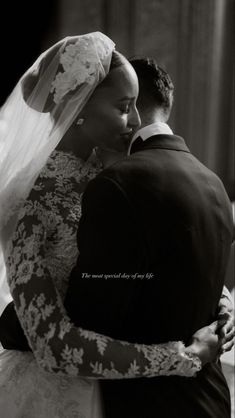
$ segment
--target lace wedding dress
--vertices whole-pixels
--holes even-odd
[[[81,198],[88,181],[98,174],[101,169],[101,164],[94,154],[85,163],[71,154],[60,151],[54,151],[37,180],[20,214],[17,229],[8,248],[7,268],[10,288],[13,295],[18,316],[22,324],[32,352],[23,352],[11,350],[0,350],[0,409],[2,418],[98,418],[103,417],[98,379],[109,378],[128,378],[145,376],[149,377],[159,375],[174,375],[193,376],[200,368],[200,360],[195,356],[185,355],[182,342],[172,342],[155,346],[135,345],[119,341],[79,328],[75,328],[68,317],[63,306],[63,301],[67,288],[69,275],[75,264],[78,254],[76,239],[78,224],[81,213]],[[118,361],[114,360],[114,355],[119,352]]]

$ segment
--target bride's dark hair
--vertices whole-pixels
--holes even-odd
[[[113,50],[112,57],[110,67],[110,71],[121,66],[125,64],[127,60],[121,53],[115,50],[114,52]]]
[[[110,65],[109,72],[102,82],[97,86],[97,88],[105,86],[107,86],[111,83],[112,83],[111,75],[113,70],[129,63],[129,62],[126,57],[119,52],[115,50],[112,52],[112,56]]]

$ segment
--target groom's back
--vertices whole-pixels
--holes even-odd
[[[219,299],[221,294],[231,242],[231,218],[229,201],[220,180],[189,153],[179,150],[156,148],[144,150],[134,154],[130,160],[116,166],[116,180],[121,184],[135,208],[140,227],[144,232],[148,249],[148,273],[153,273],[155,278],[141,282],[141,293],[133,282],[132,308],[123,321],[122,332],[114,334],[110,323],[110,332],[113,337],[147,343],[158,343],[173,340],[188,340],[196,330],[214,320]],[[103,382],[107,417],[176,418],[224,418],[229,417],[229,395],[226,383],[218,365],[207,365],[197,378],[165,377],[116,382]],[[124,299],[126,295],[115,295]]]
[[[89,280],[89,286],[81,280],[80,296],[85,285],[86,305],[83,313],[83,297],[77,303],[77,317],[81,326],[123,340],[142,343],[157,343],[179,340],[187,341],[196,330],[214,320],[218,303],[222,290],[231,242],[231,218],[230,203],[220,180],[189,153],[182,139],[175,136],[159,135],[146,141],[144,148],[127,159],[105,170],[99,177],[98,181],[109,178],[119,187],[132,210],[131,214],[142,238],[141,243],[145,256],[142,264],[136,259],[136,266],[142,265],[142,270],[132,272],[154,275],[143,279],[114,281],[112,290],[109,281],[95,279],[93,283]],[[167,377],[102,382],[107,418],[229,418],[229,393],[226,383],[218,365],[207,365],[197,378]],[[118,206],[112,219],[115,224],[119,211]],[[126,235],[123,229],[123,240],[132,240]],[[126,271],[130,270],[127,256]],[[112,266],[112,260],[107,260],[107,265]],[[86,314],[90,311],[90,317]]]
[[[218,303],[222,290],[231,243],[231,220],[230,203],[219,179],[188,152],[172,149],[156,148],[144,150],[134,154],[130,160],[116,166],[116,179],[122,186],[135,209],[135,215],[138,219],[140,227],[144,232],[148,249],[148,273],[154,273],[154,278],[142,281],[141,292],[133,282],[132,308],[123,322],[124,326],[121,333],[112,334],[112,324],[110,324],[110,336],[135,342],[158,343],[174,340],[184,340],[186,343],[195,331],[215,320]],[[229,392],[219,365],[207,365],[197,378],[167,377],[103,383],[108,417],[175,418],[229,418]],[[116,402],[118,414],[113,413]],[[126,295],[116,295],[124,299]]]

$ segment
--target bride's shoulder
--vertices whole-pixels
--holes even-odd
[[[62,192],[63,187],[70,182],[71,185],[78,172],[82,170],[83,166],[82,161],[78,159],[71,153],[60,151],[54,150],[48,159],[45,165],[42,169],[37,178],[31,191],[31,194],[49,192],[49,191],[54,192],[59,188]]]
[[[47,162],[41,171],[39,178],[54,178],[59,177],[66,178],[73,177],[74,173],[82,169],[84,165],[83,161],[75,156],[73,153],[66,152],[59,150],[54,150],[48,159]]]

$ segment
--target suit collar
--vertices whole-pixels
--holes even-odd
[[[160,134],[158,135],[154,135],[148,138],[147,140],[143,141],[141,137],[138,137],[135,141],[131,147],[130,152],[130,154],[140,151],[150,149],[167,149],[171,150],[182,151],[190,153],[190,151],[188,147],[187,147],[183,138],[179,136],[175,135]]]
[[[161,122],[156,122],[142,128],[137,131],[133,137],[132,142],[132,143],[139,137],[141,137],[143,141],[147,140],[150,137],[160,134],[166,134],[171,135],[174,133],[173,132],[169,126],[168,124]]]

